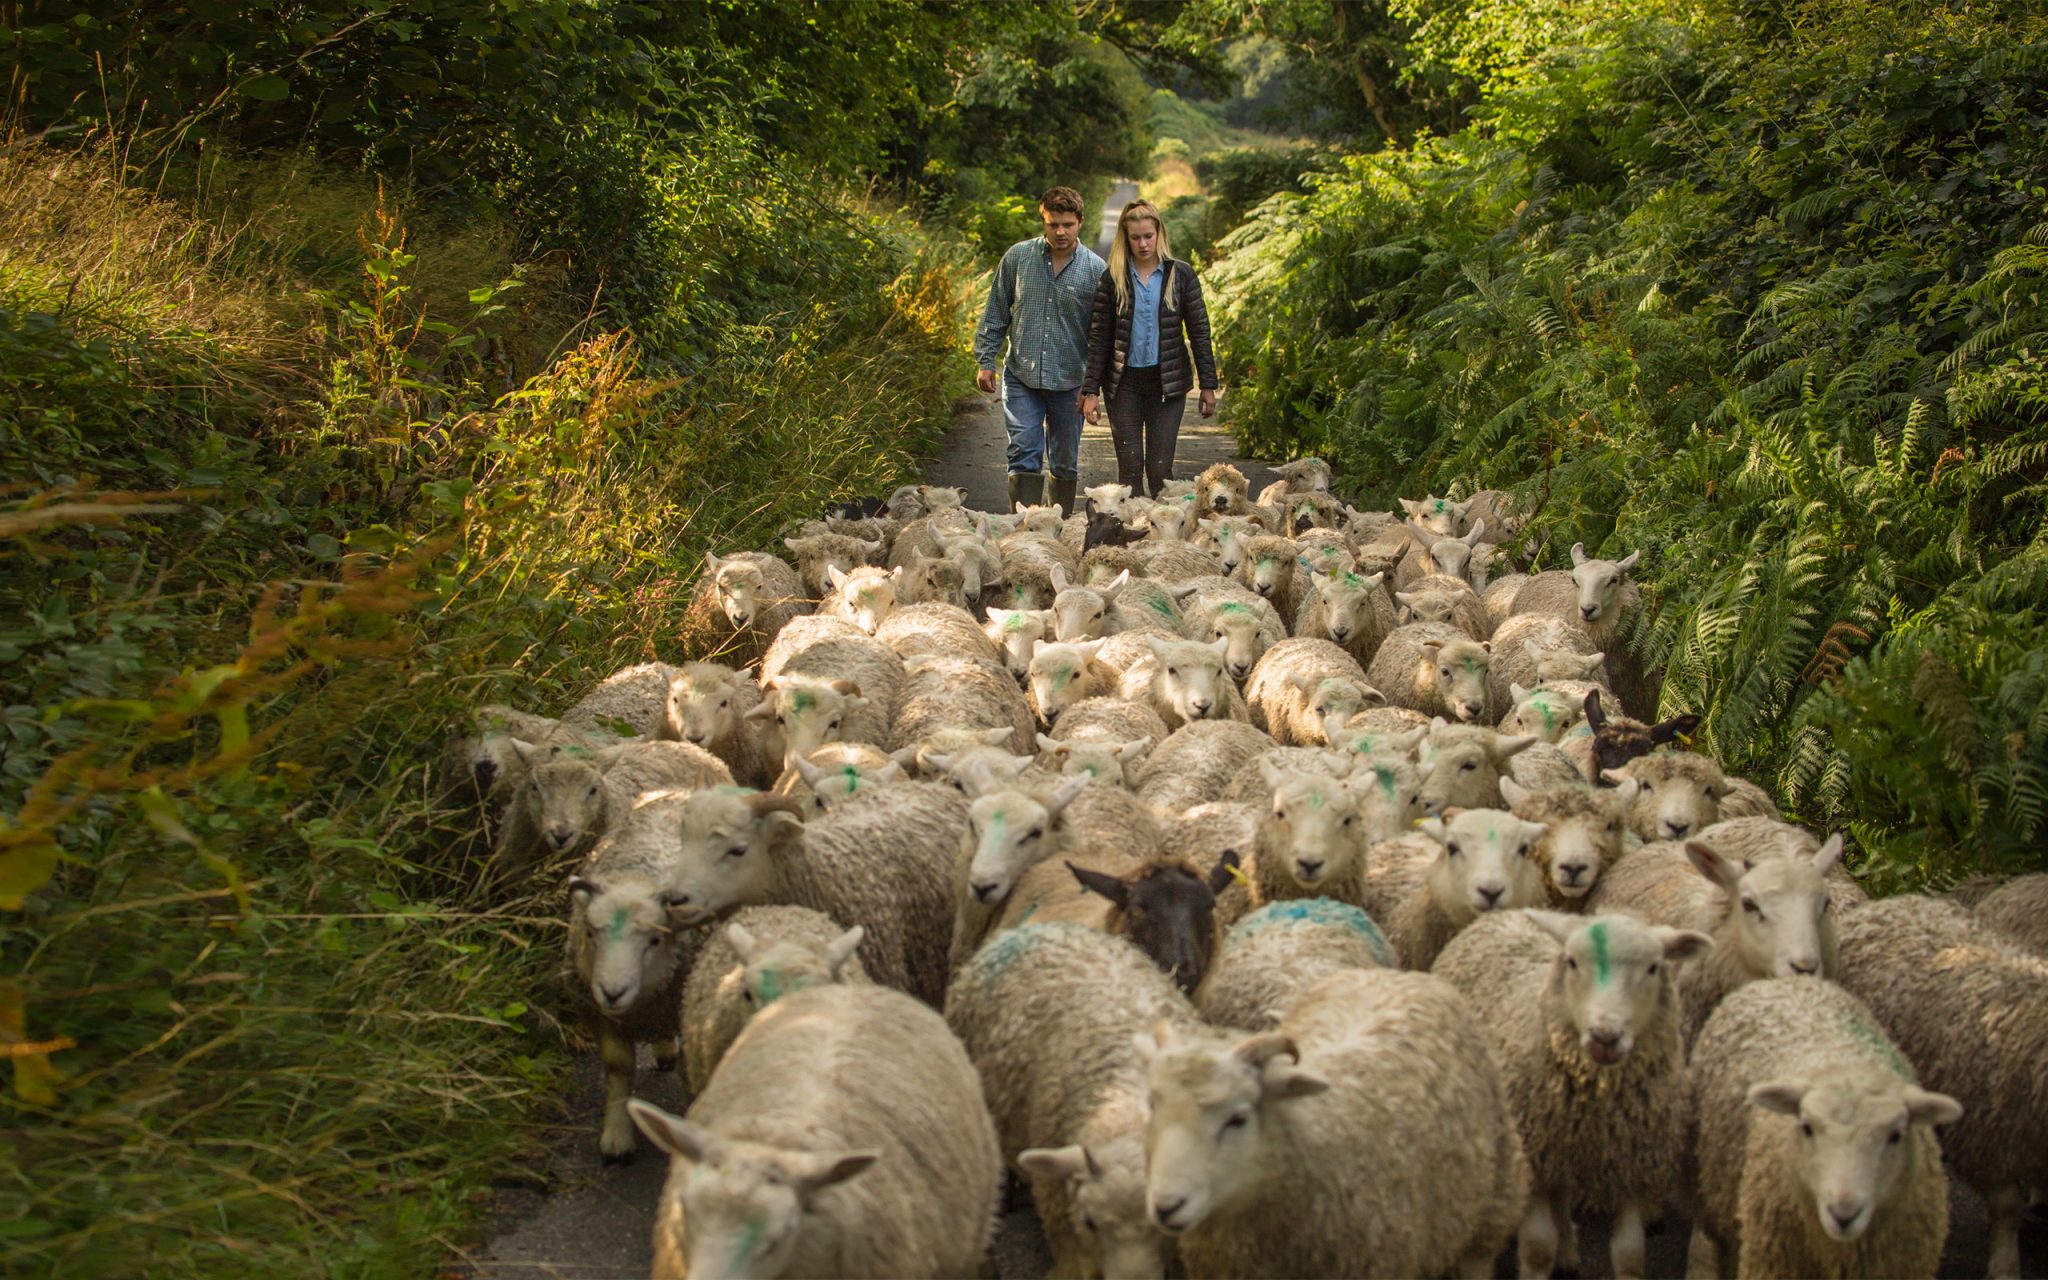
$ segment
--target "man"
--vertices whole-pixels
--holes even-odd
[[[1053,477],[1052,501],[1072,515],[1077,485],[1081,418],[1080,394],[1088,348],[1088,329],[1097,283],[1107,264],[1079,241],[1083,202],[1074,189],[1058,185],[1045,191],[1038,206],[1044,234],[1011,246],[998,265],[976,337],[977,387],[986,394],[997,390],[996,361],[1009,341],[1001,382],[1008,446],[1008,490],[1011,504],[1044,502],[1041,473],[1049,468]]]

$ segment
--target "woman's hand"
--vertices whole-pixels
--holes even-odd
[[[1095,395],[1084,395],[1081,399],[1081,406],[1084,417],[1091,424],[1099,425],[1101,420],[1100,397]]]
[[[1214,415],[1218,399],[1219,392],[1215,389],[1205,389],[1200,392],[1199,401],[1199,412],[1202,417],[1207,418]]]

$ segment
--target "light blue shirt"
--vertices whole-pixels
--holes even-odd
[[[997,267],[974,345],[978,366],[994,370],[1007,342],[1008,352],[1003,367],[1027,386],[1042,390],[1068,390],[1080,387],[1085,374],[1089,327],[1097,281],[1107,264],[1085,246],[1077,245],[1070,259],[1055,272],[1048,244],[1042,236],[1013,245]]]
[[[1125,363],[1126,368],[1152,367],[1158,365],[1160,288],[1164,273],[1161,265],[1155,264],[1147,278],[1141,279],[1135,266],[1128,269],[1133,301],[1133,315],[1129,346]]]

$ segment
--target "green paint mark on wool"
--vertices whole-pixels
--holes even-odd
[[[1346,586],[1355,589],[1363,589],[1364,581],[1362,577],[1354,572],[1347,570],[1341,573],[1342,580]]]
[[[763,970],[760,976],[760,1004],[764,1007],[785,993],[784,982],[778,970]]]
[[[1604,922],[1595,922],[1587,928],[1593,948],[1593,960],[1596,985],[1605,987],[1611,979],[1611,967],[1608,949],[1608,925]]]
[[[1350,748],[1356,754],[1370,754],[1374,750],[1378,735],[1362,735],[1351,741]]]
[[[1170,618],[1176,616],[1176,611],[1170,601],[1163,596],[1155,596],[1149,598],[1148,603],[1153,610],[1163,616]]]
[[[1442,499],[1436,499],[1432,504],[1432,508],[1434,512],[1440,513],[1446,510],[1447,506],[1446,501]]]
[[[1374,772],[1379,786],[1387,800],[1391,803],[1396,797],[1395,771],[1389,766],[1379,765],[1374,767]]]
[[[1534,700],[1543,725],[1545,737],[1550,737],[1555,731],[1555,710],[1547,700]]]
[[[615,908],[609,927],[609,936],[615,941],[623,938],[626,932],[628,919],[628,913],[624,907]]]
[[[1006,633],[1013,633],[1026,629],[1029,624],[1028,615],[1022,611],[1013,611],[1006,620],[1003,628]]]
[[[1257,568],[1265,568],[1277,565],[1278,561],[1276,557],[1270,556],[1263,556],[1256,559],[1255,564]]]
[[[745,1273],[764,1232],[762,1225],[751,1221],[742,1229],[734,1251],[733,1270],[738,1273]]]
[[[1246,606],[1233,600],[1219,606],[1218,611],[1219,615],[1241,615],[1250,616],[1253,612]]]
[[[840,772],[846,782],[848,795],[853,794],[859,787],[862,779],[857,766],[849,764],[843,767]]]
[[[1844,1027],[1851,1037],[1876,1050],[1889,1068],[1903,1080],[1909,1083],[1917,1083],[1917,1079],[1911,1066],[1885,1034],[1862,1018],[1851,1013],[1845,1013]]]
[[[813,694],[800,690],[793,693],[791,701],[791,714],[801,714],[812,710],[816,705],[816,699]]]

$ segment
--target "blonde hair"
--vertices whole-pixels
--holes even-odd
[[[1128,278],[1130,257],[1126,236],[1126,227],[1130,222],[1141,219],[1153,221],[1157,229],[1156,256],[1163,265],[1170,257],[1170,245],[1167,227],[1158,209],[1150,202],[1141,198],[1130,201],[1122,210],[1110,250],[1107,267],[1116,295],[1119,310],[1130,305]],[[1162,287],[1170,287],[1170,275],[1162,278]]]

